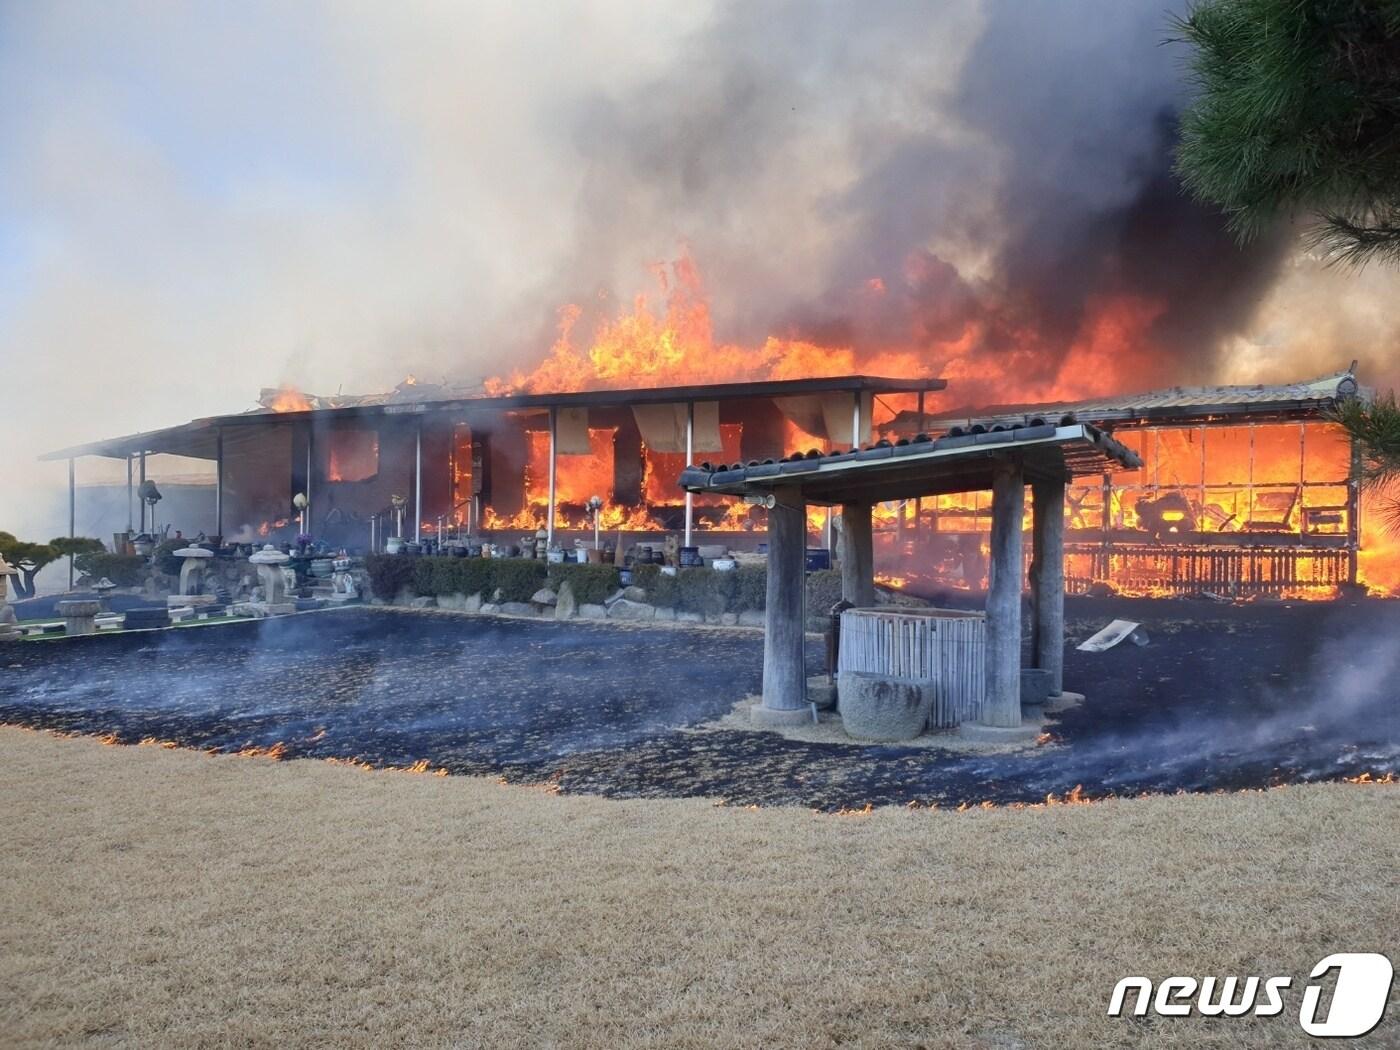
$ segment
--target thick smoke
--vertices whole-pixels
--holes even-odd
[[[623,267],[640,231],[667,228],[666,216],[692,215],[691,245],[744,338],[760,341],[780,317],[791,335],[868,351],[921,350],[936,367],[941,344],[957,341],[975,324],[980,353],[1023,350],[1024,384],[1051,383],[1089,312],[1113,297],[1134,297],[1150,305],[1148,380],[1207,381],[1215,377],[1224,340],[1249,324],[1277,270],[1288,240],[1278,234],[1241,250],[1225,232],[1218,214],[1185,198],[1171,173],[1175,118],[1183,101],[1180,47],[1166,46],[1170,12],[1155,1],[1107,5],[995,2],[951,16],[946,5],[733,7],[698,38],[682,66],[620,102],[585,110],[576,135],[589,172],[581,202],[584,235],[571,268],[585,272],[614,249]],[[816,258],[800,257],[813,224],[827,234]]]
[[[423,7],[338,3],[319,11],[256,3],[227,7],[9,5],[0,20],[0,349],[9,385],[0,442],[7,464],[3,526],[41,539],[67,529],[63,464],[35,464],[44,450],[250,407],[259,388],[283,382],[322,393],[388,390],[411,372],[426,380],[469,380],[531,366],[546,354],[562,303],[611,316],[654,285],[648,268],[686,251],[703,272],[718,339],[754,345],[773,333],[860,349],[871,364],[892,347],[937,372],[950,348],[1001,357],[1026,393],[1051,395],[1077,332],[1108,301],[1138,302],[1145,312],[1123,332],[1144,350],[1123,382],[1248,381],[1308,375],[1359,357],[1375,382],[1393,382],[1395,272],[1330,272],[1284,248],[1288,234],[1239,251],[1216,217],[1182,198],[1169,171],[1173,121],[1183,102],[1183,46],[1169,44],[1169,0],[915,4],[720,3],[666,8],[600,1],[583,6]],[[967,369],[951,372],[950,398],[982,398]],[[122,525],[79,505],[80,533]],[[81,460],[80,483],[97,469]]]

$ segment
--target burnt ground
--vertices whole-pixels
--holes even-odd
[[[1400,602],[1225,606],[1205,602],[1073,599],[1067,608],[1070,639],[1077,642],[1117,616],[1142,622],[1149,644],[1125,642],[1106,654],[1067,653],[1066,685],[1089,694],[1086,704],[1059,715],[1051,744],[1015,754],[972,754],[921,748],[798,742],[767,733],[694,728],[723,714],[760,685],[761,637],[755,632],[642,628],[353,609],[249,623],[10,645],[0,652],[0,723],[113,736],[130,744],[149,737],[222,752],[283,744],[286,757],[341,758],[402,767],[425,759],[434,767],[617,797],[704,796],[734,804],[799,805],[825,809],[874,805],[1038,801],[1082,787],[1084,796],[1248,788],[1400,771]]]

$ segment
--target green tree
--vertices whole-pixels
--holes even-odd
[[[1311,242],[1332,257],[1358,263],[1373,259],[1400,263],[1400,0],[1201,0],[1175,25],[1192,48],[1189,73],[1198,93],[1182,119],[1176,169],[1189,191],[1198,199],[1221,207],[1240,240],[1247,240],[1281,216],[1308,211],[1318,219],[1310,234]]]
[[[14,589],[18,598],[34,597],[35,576],[46,566],[59,558],[106,550],[100,540],[84,537],[58,537],[45,544],[20,541],[11,533],[0,531],[0,555],[18,570],[19,576],[15,580]]]
[[[32,597],[34,593],[34,578],[42,568],[60,556],[51,545],[20,541],[11,533],[0,531],[0,555],[17,570],[19,576],[13,577],[16,596],[20,598]]]
[[[1400,532],[1400,409],[1394,392],[1368,400],[1354,398],[1341,402],[1335,410],[1334,417],[1352,436],[1361,457],[1361,484],[1379,503],[1391,529]]]

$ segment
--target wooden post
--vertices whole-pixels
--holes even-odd
[[[775,504],[768,512],[768,548],[762,703],[754,708],[752,716],[756,721],[800,721],[808,717],[805,697],[804,614],[806,521],[805,501],[797,488],[781,488],[774,491]]]
[[[557,475],[557,447],[558,427],[557,406],[549,406],[549,447],[548,488],[545,532],[547,537],[546,545],[552,548],[554,540]]]
[[[1019,463],[998,464],[993,478],[989,581],[986,603],[987,631],[986,697],[982,722],[990,726],[1012,728],[1020,726],[1021,608],[1023,567],[1022,554],[1022,520],[1024,508],[1024,480]]]
[[[1358,583],[1359,554],[1360,542],[1361,482],[1363,466],[1361,450],[1359,445],[1353,437],[1350,441],[1350,466],[1347,483],[1346,511],[1347,517],[1347,560],[1346,581],[1349,586],[1355,588]]]
[[[873,554],[872,506],[868,504],[844,504],[841,508],[843,527],[843,551],[841,561],[842,598],[858,607],[868,608],[875,604]]]
[[[687,402],[685,460],[687,467],[693,463],[694,455],[694,402]],[[693,520],[693,493],[687,488],[684,499],[684,536],[683,545],[687,547],[692,546]]]
[[[1051,672],[1050,695],[1055,696],[1063,692],[1064,626],[1064,519],[1065,485],[1064,481],[1042,481],[1033,484],[1033,548],[1031,582],[1034,617],[1032,628],[1032,647],[1036,667]]]

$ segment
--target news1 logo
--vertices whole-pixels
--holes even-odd
[[[1304,1032],[1315,1037],[1354,1038],[1368,1034],[1380,1023],[1388,1002],[1394,974],[1392,963],[1387,956],[1375,953],[1333,953],[1313,966],[1299,1006],[1298,1023]],[[1155,984],[1146,977],[1133,976],[1121,979],[1113,990],[1108,1010],[1109,1017],[1122,1017],[1130,991],[1137,993],[1131,1014],[1144,1017],[1149,1010],[1162,1017],[1185,1017],[1195,1012],[1203,1016],[1275,1016],[1285,1011],[1285,992],[1292,987],[1292,977],[1202,978],[1179,976],[1168,977]],[[1325,1012],[1321,1006],[1325,985],[1320,980],[1335,972],[1331,997]]]

